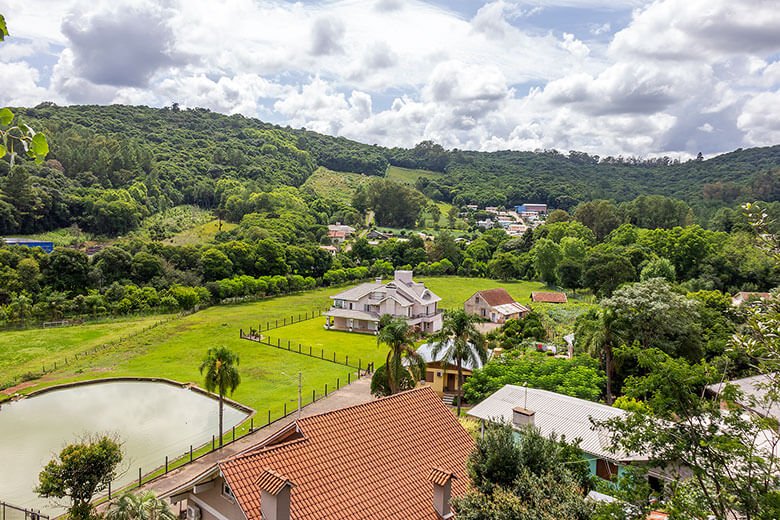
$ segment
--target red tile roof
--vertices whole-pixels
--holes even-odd
[[[432,389],[424,387],[364,404],[301,419],[290,426],[298,429],[299,435],[290,440],[266,444],[255,450],[221,462],[220,468],[248,520],[260,520],[260,489],[256,482],[265,473],[271,471],[292,483],[291,496],[291,517],[297,520],[386,518],[401,519],[437,519],[433,504],[433,485],[429,479],[451,473],[456,477],[452,482],[452,496],[465,494],[467,484],[466,461],[474,446],[473,440],[450,411],[445,407]]]
[[[495,306],[507,304],[515,302],[514,298],[503,288],[496,288],[494,289],[479,291],[478,294],[491,306]]]
[[[255,482],[255,486],[262,490],[274,495],[278,494],[283,489],[285,485],[291,484],[289,480],[273,471],[269,469],[265,469],[260,475]]]
[[[536,302],[553,303],[567,303],[567,298],[566,294],[562,293],[554,292],[532,292],[531,297],[532,301]]]

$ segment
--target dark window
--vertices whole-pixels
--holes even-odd
[[[432,371],[426,371],[425,380],[427,382],[432,383],[434,380],[434,372]]]
[[[612,480],[617,477],[618,471],[618,466],[611,462],[604,459],[597,459],[596,470],[597,476],[603,479],[608,480]]]

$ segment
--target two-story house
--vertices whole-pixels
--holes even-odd
[[[413,271],[395,271],[394,279],[388,283],[383,283],[380,277],[374,283],[365,283],[332,296],[333,306],[325,313],[326,319],[325,327],[330,330],[369,333],[377,333],[380,317],[386,314],[396,317],[404,318],[408,324],[424,333],[433,333],[442,329],[443,315],[437,304],[442,299],[426,288],[423,283],[413,281]]]

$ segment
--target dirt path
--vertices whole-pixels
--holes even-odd
[[[261,442],[296,420],[297,416],[293,414],[284,419],[256,431],[217,451],[210,453],[195,461],[172,471],[167,474],[145,484],[140,488],[134,488],[132,492],[154,491],[158,496],[176,488],[192,479],[219,461],[241,452]],[[370,394],[370,377],[367,376],[341,389],[331,393],[326,397],[304,407],[301,412],[301,416],[305,417],[364,403],[374,399]],[[98,510],[104,510],[105,504],[98,507]]]

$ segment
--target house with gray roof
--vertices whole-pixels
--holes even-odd
[[[591,473],[606,480],[613,480],[621,475],[626,465],[649,462],[649,457],[645,454],[634,454],[611,451],[612,439],[608,433],[595,427],[592,421],[597,422],[623,416],[627,413],[623,410],[602,404],[543,390],[512,385],[506,385],[470,410],[467,415],[480,420],[484,426],[485,422],[504,423],[512,425],[519,433],[527,426],[537,427],[544,436],[564,437],[570,442],[579,439],[581,448],[590,464]],[[663,478],[661,472],[655,473],[651,470],[650,475]]]
[[[433,333],[442,329],[443,313],[437,306],[441,298],[426,288],[424,284],[413,280],[413,271],[395,271],[393,280],[385,284],[380,277],[372,283],[364,283],[332,296],[333,305],[324,315],[326,319],[325,327],[329,330],[369,333],[377,334],[380,317],[386,314],[405,319],[409,325],[424,333]]]

